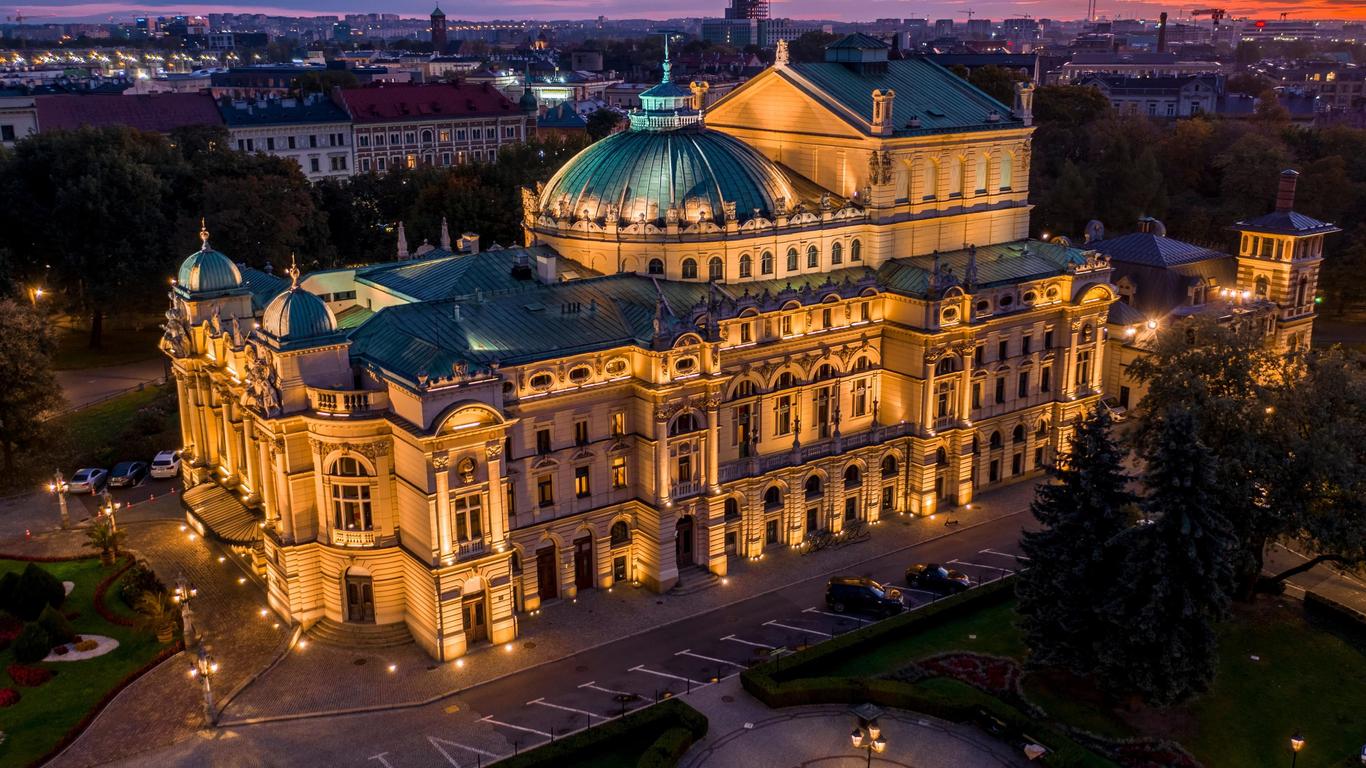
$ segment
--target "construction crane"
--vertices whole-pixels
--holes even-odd
[[[1088,0],[1087,20],[1088,22],[1095,21],[1096,17],[1096,0]]]
[[[1222,8],[1206,8],[1204,9],[1198,9],[1190,11],[1190,16],[1194,18],[1202,16],[1210,16],[1213,23],[1213,28],[1217,31],[1220,26],[1220,21],[1227,16],[1227,11]]]

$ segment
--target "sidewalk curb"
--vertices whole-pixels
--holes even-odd
[[[329,717],[401,710],[423,707],[489,684],[616,643],[620,641],[665,628],[686,621],[695,621],[712,613],[743,602],[769,595],[802,582],[826,578],[848,568],[839,568],[810,576],[804,579],[713,606],[703,613],[678,619],[664,624],[648,627],[575,650],[571,653],[498,675],[465,688],[435,695],[422,700],[330,710],[320,710],[219,721],[218,727],[235,727]],[[1027,513],[1028,507],[991,517],[963,527],[958,527],[869,558],[869,560],[893,555],[976,528]]]

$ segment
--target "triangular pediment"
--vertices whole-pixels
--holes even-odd
[[[861,139],[867,136],[866,125],[858,125],[872,116],[853,116],[844,109],[822,98],[817,90],[804,85],[795,74],[785,74],[771,67],[719,101],[707,110],[705,121],[708,127],[738,134],[759,130],[767,132],[794,133],[852,139]]]

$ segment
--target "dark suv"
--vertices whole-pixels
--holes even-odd
[[[830,610],[836,613],[851,611],[888,615],[899,613],[904,609],[900,591],[893,588],[885,587],[872,579],[857,577],[837,577],[831,579],[827,586],[826,603]]]

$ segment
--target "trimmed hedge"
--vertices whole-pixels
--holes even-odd
[[[590,728],[498,762],[500,768],[567,768],[571,766],[591,766],[599,764],[602,755],[617,749],[623,740],[636,739],[654,732],[660,733],[641,756],[637,764],[639,768],[672,768],[695,742],[705,736],[708,726],[707,718],[675,697],[657,705],[647,707],[602,725]]]
[[[860,704],[865,702],[914,711],[956,722],[978,722],[985,715],[1002,722],[1012,732],[1026,734],[1051,750],[1044,764],[1069,768],[1113,768],[1114,764],[1087,749],[1061,733],[995,697],[964,684],[952,695],[904,682],[872,678],[831,677],[820,674],[834,655],[846,656],[946,622],[963,615],[1014,597],[1014,580],[1012,576],[846,634],[777,660],[758,665],[743,672],[740,679],[745,690],[771,708],[830,703]]]

